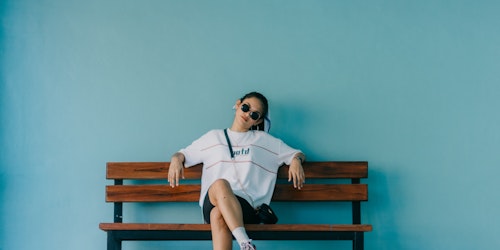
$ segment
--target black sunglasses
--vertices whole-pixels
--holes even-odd
[[[261,115],[260,113],[255,111],[251,111],[250,110],[250,106],[248,104],[245,104],[241,105],[241,110],[245,113],[250,111],[250,113],[249,112],[250,117],[254,120],[258,120],[259,119]]]

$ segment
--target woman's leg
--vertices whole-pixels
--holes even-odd
[[[217,207],[214,207],[210,213],[210,221],[212,236],[213,250],[232,250],[232,235],[222,215]]]
[[[217,208],[219,212],[222,216],[226,224],[230,231],[231,231],[238,227],[243,227],[243,216],[241,207],[239,202],[237,198],[234,194],[231,188],[229,183],[223,179],[219,179],[212,184],[208,190],[209,194],[210,202]]]
[[[234,236],[240,245],[247,243],[247,245],[252,246],[249,238],[244,227],[244,224],[242,208],[240,202],[233,192],[229,183],[225,180],[221,179],[214,182],[208,190],[208,197],[211,203],[214,207],[210,214],[213,244],[215,250],[224,249],[231,249],[232,243],[232,239],[231,235]],[[228,229],[231,234],[228,234]]]

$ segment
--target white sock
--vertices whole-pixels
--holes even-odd
[[[245,228],[243,227],[236,227],[232,232],[233,235],[237,241],[240,246],[242,243],[249,242],[251,241],[246,232]]]

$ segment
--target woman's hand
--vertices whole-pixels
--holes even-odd
[[[302,154],[299,154],[295,155],[289,167],[289,171],[288,176],[289,176],[288,180],[289,182],[293,180],[294,189],[295,188],[301,189],[303,185],[305,182],[305,176],[304,171],[302,165],[302,160],[300,159],[305,159],[305,156]]]
[[[185,179],[184,178],[184,155],[181,153],[177,152],[172,156],[169,168],[168,175],[168,183],[169,181],[171,187],[173,188],[179,185],[179,178]]]

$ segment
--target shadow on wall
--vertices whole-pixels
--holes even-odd
[[[5,122],[6,118],[5,116],[6,98],[6,90],[5,67],[5,33],[5,29],[0,29],[0,94],[0,150],[1,154],[0,159],[0,200],[5,201],[5,192],[6,186],[5,181],[6,162],[6,158],[5,160],[7,149],[3,147],[6,147],[8,145],[6,141],[5,130]],[[0,206],[0,239],[4,239],[5,230],[5,220],[4,218],[6,209],[5,208],[5,203],[6,202],[2,202]],[[5,26],[5,16],[7,1],[0,1],[0,18]],[[0,244],[0,250],[2,247]]]
[[[2,202],[0,205],[0,239],[6,239],[5,238],[6,227],[5,218],[5,214],[6,210],[5,206],[6,202]],[[5,174],[3,173],[5,166],[1,161],[0,163],[0,172],[1,170],[0,174],[0,199],[1,201],[5,201],[5,192],[6,186],[5,182],[6,182]],[[0,249],[4,249],[3,248],[2,243],[0,243]]]
[[[6,209],[5,206],[5,191],[6,187],[5,180],[6,182],[5,173],[7,166],[5,157],[7,153],[7,147],[5,127],[5,119],[6,121],[5,112],[6,114],[5,108],[7,107],[6,84],[6,79],[4,71],[5,65],[5,29],[0,29],[0,150],[1,154],[0,159],[0,200],[2,201],[0,205],[0,242],[4,239],[6,227],[5,218],[4,218]],[[7,1],[0,1],[0,18],[5,26],[5,12]],[[0,249],[2,249],[2,243],[0,243]]]
[[[303,129],[310,129],[311,118],[310,112],[307,112],[307,107],[299,103],[288,103],[273,103],[270,108],[271,120],[271,127],[270,134],[282,140],[291,147],[300,149],[304,151],[310,160],[310,149],[306,148],[308,140],[302,136],[305,134]]]
[[[395,186],[394,183],[402,183],[391,181],[402,177],[393,172],[389,173],[381,171],[381,169],[399,169],[396,167],[386,167],[382,168],[378,163],[369,162],[369,176],[366,182],[369,188],[369,193],[368,202],[365,202],[362,211],[362,223],[372,224],[373,228],[372,232],[367,233],[365,237],[366,241],[365,243],[369,248],[381,250],[386,249],[403,249],[400,240],[399,230],[398,226],[402,223],[397,223],[396,212],[394,209],[402,209],[401,201],[405,191],[404,187],[400,186]]]

